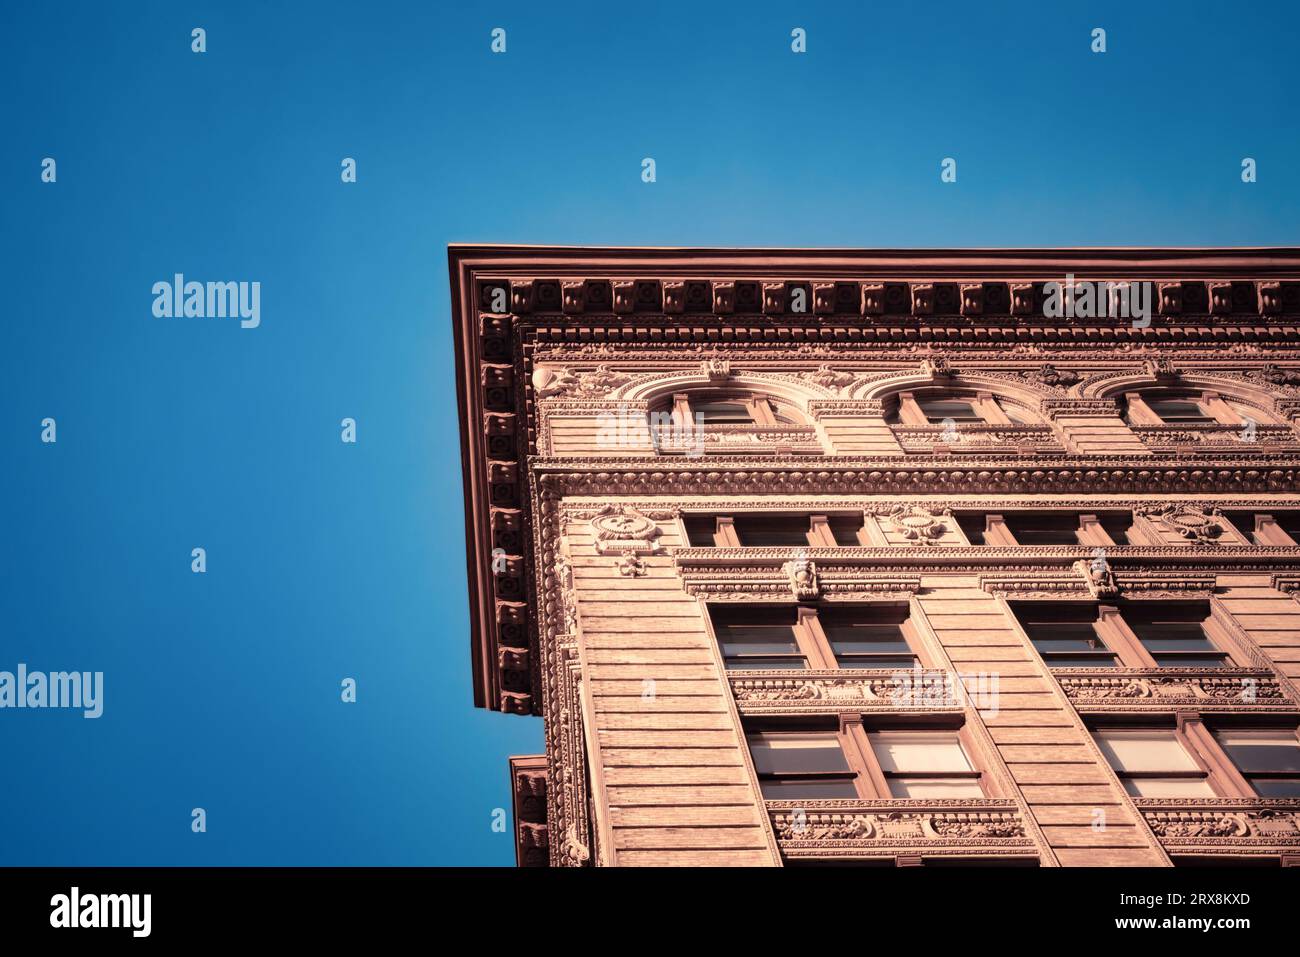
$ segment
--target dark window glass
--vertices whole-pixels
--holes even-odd
[[[748,735],[749,746],[764,798],[785,799],[853,798],[857,796],[854,777],[835,734],[830,732],[792,733],[772,732],[756,732]]]
[[[694,547],[715,547],[716,516],[711,515],[691,515],[683,517],[689,544]]]
[[[1221,747],[1258,794],[1265,797],[1300,797],[1300,742],[1294,729],[1224,729],[1215,733]]]
[[[1126,623],[1160,667],[1180,667],[1213,668],[1229,664],[1226,653],[1218,649],[1207,636],[1203,624],[1209,615],[1208,609],[1200,605],[1171,605],[1131,606],[1122,610],[1121,615]]]
[[[827,637],[840,668],[853,668],[909,669],[915,666],[917,660],[906,639],[901,625],[907,620],[907,606],[881,605],[819,609],[818,621]]]
[[[940,424],[947,420],[958,422],[982,423],[984,419],[976,410],[973,403],[969,400],[941,398],[919,397],[916,402],[931,424]]]
[[[984,513],[958,512],[956,516],[957,522],[967,540],[973,545],[982,545],[986,544],[984,535],[986,527],[986,517]]]
[[[1026,633],[1049,667],[1115,667],[1118,662],[1095,629],[1096,609],[1090,606],[1072,605],[1020,605],[1012,606]]]
[[[752,547],[775,546],[794,546],[807,548],[809,544],[810,517],[806,515],[781,515],[777,516],[757,515],[735,516],[734,524],[738,538],[742,546]]]
[[[1187,424],[1212,423],[1216,421],[1212,416],[1206,414],[1198,402],[1190,398],[1177,398],[1169,397],[1157,398],[1147,397],[1145,401],[1155,414],[1168,424]]]
[[[1004,521],[1019,545],[1079,545],[1079,519],[1077,514],[1003,514]]]
[[[791,608],[734,609],[712,607],[710,612],[725,664],[726,669],[760,669],[764,670],[803,669],[807,667],[806,659],[799,650],[794,631],[795,611]]]
[[[1296,543],[1300,545],[1300,512],[1273,512],[1273,517],[1277,525]]]
[[[1129,537],[1129,531],[1132,525],[1132,518],[1131,513],[1104,513],[1097,516],[1099,522],[1106,533],[1117,546],[1130,544]]]
[[[698,422],[706,424],[753,424],[753,418],[746,401],[742,399],[702,399],[690,401],[690,407]]]

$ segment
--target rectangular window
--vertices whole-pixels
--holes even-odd
[[[1300,544],[1300,512],[1271,511],[1266,513],[1249,511],[1232,511],[1225,513],[1225,517],[1246,540],[1253,544],[1263,546]],[[1257,518],[1267,516],[1272,519],[1272,526],[1266,530],[1260,530]]]
[[[1107,646],[1096,630],[1097,610],[1091,605],[1039,604],[1012,606],[1024,630],[1049,667],[1115,667],[1118,663],[1115,655]]]
[[[755,422],[747,401],[741,398],[731,399],[695,400],[691,402],[690,407],[696,418],[696,422],[706,425],[737,424],[750,425]]]
[[[1294,729],[1266,730],[1225,730],[1215,732],[1215,738],[1228,756],[1259,796],[1266,797],[1300,797],[1300,742]]]
[[[1147,397],[1145,400],[1149,408],[1166,424],[1211,424],[1217,421],[1214,417],[1206,413],[1198,401],[1191,398]]]
[[[1129,534],[1133,523],[1131,512],[1110,512],[1097,514],[1097,520],[1106,534],[1117,547],[1130,544]]]
[[[1211,668],[1223,667],[1230,664],[1227,653],[1215,646],[1206,633],[1204,622],[1210,617],[1206,606],[1169,603],[1127,606],[1121,610],[1121,617],[1160,667]]]
[[[878,605],[822,608],[817,610],[817,619],[839,667],[849,669],[877,668],[882,669],[910,669],[917,665],[917,658],[910,646],[904,631],[904,625],[908,617],[907,605],[882,604]]]
[[[749,747],[764,799],[780,800],[858,798],[854,773],[845,757],[837,735],[832,732],[777,732],[761,731],[748,734]]]
[[[1214,797],[1215,793],[1208,781],[1207,772],[1200,767],[1179,741],[1174,731],[1165,729],[1121,730],[1104,729],[1093,732],[1100,749],[1130,795],[1137,797]]]
[[[1080,545],[1080,520],[1078,514],[1068,513],[1003,513],[1004,521],[1019,545]]]
[[[795,632],[796,610],[792,607],[772,607],[738,608],[710,606],[710,615],[727,669],[807,669],[807,660],[799,647]]]
[[[888,784],[891,796],[897,798],[983,797],[978,772],[973,769],[956,732],[916,731],[880,731],[868,733],[872,749]]]
[[[1296,544],[1300,544],[1300,512],[1274,512],[1273,518],[1279,528]]]
[[[930,397],[921,397],[916,400],[921,410],[931,424],[941,424],[947,420],[951,421],[984,424],[984,418],[975,408],[973,403],[967,400]]]
[[[797,549],[812,547],[859,547],[858,531],[862,526],[861,514],[825,515],[825,527],[829,530],[832,541],[813,531],[811,514],[785,513],[752,513],[721,517],[730,518],[737,544],[742,547],[789,547]],[[717,540],[718,515],[687,514],[683,518],[689,544],[693,547],[706,547],[725,546],[729,542]]]

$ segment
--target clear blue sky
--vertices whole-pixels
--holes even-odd
[[[13,2],[0,7],[0,188],[5,311],[0,356],[0,669],[104,671],[104,717],[61,711],[0,711],[0,864],[503,864],[513,861],[511,836],[491,830],[493,809],[510,806],[505,756],[541,750],[541,722],[471,708],[461,491],[446,272],[447,242],[796,246],[1267,245],[1298,242],[1297,14],[1292,4],[1152,3],[631,4]],[[153,317],[151,286],[180,272],[192,279],[261,282],[261,324]],[[342,417],[358,420],[358,444],[339,441]],[[358,680],[358,703],[339,702],[341,678]],[[340,183],[341,158],[357,159],[358,183]],[[208,833],[190,833],[191,808],[207,809]],[[489,52],[491,28],[507,29],[507,53]],[[1242,157],[1258,161],[1258,183],[1240,182]],[[191,574],[190,552],[207,548],[208,573]],[[1091,54],[1089,32],[1106,28],[1108,52]],[[792,28],[807,29],[808,53],[790,52]],[[957,183],[940,183],[942,158],[957,159]],[[207,53],[191,53],[191,28],[207,29]],[[43,418],[57,419],[57,444],[40,443]],[[57,160],[57,182],[40,182],[42,158]],[[642,158],[656,159],[658,182],[641,182]]]

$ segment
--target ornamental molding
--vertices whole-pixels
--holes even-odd
[[[1069,398],[1046,398],[1040,403],[1039,412],[1050,421],[1054,422],[1061,418],[1078,417],[1118,417],[1120,411],[1114,399],[1097,399],[1073,397]]]
[[[589,521],[594,536],[596,552],[603,555],[613,553],[624,555],[651,555],[662,551],[657,541],[661,534],[659,527],[653,519],[633,508],[623,505],[609,505],[597,512]]]
[[[534,313],[554,318],[585,314],[611,318],[633,314],[643,320],[654,314],[690,324],[711,317],[732,319],[789,316],[807,322],[843,321],[849,317],[913,317],[950,323],[960,320],[985,323],[991,316],[1045,323],[1046,283],[1063,281],[1067,271],[1083,267],[1065,264],[1052,279],[955,276],[907,280],[826,276],[812,273],[790,275],[666,276],[657,268],[650,276],[631,273],[622,279],[600,274],[583,278],[518,273],[480,279],[476,298],[484,311],[504,292],[510,313],[520,318]],[[1162,326],[1181,320],[1225,323],[1231,317],[1251,322],[1300,313],[1300,283],[1272,278],[1226,282],[1212,278],[1160,279],[1158,265],[1139,277],[1130,270],[1110,272],[1079,271],[1078,278],[1093,281],[1159,280],[1161,289],[1160,314]],[[1091,318],[1100,327],[1131,328],[1127,318],[1103,316]]]
[[[1226,530],[1222,509],[1216,506],[1198,506],[1186,503],[1171,503],[1163,505],[1138,507],[1134,514],[1145,518],[1183,538],[1201,545],[1215,545]]]
[[[1098,713],[1147,709],[1161,711],[1174,707],[1212,708],[1215,712],[1296,712],[1300,710],[1270,670],[1250,668],[1185,669],[1075,668],[1051,668],[1052,673],[1072,703],[1083,712]]]
[[[806,558],[796,558],[785,563],[782,568],[787,578],[789,587],[795,599],[800,602],[814,601],[822,596],[821,585],[814,562]]]
[[[563,367],[557,369],[538,368],[533,372],[532,381],[534,392],[538,399],[557,397],[577,399],[604,398],[614,389],[630,381],[633,377],[631,373],[611,371],[607,365],[601,363],[593,371],[575,372]]]
[[[820,458],[775,455],[759,458],[737,455],[726,459],[725,466],[700,468],[692,461],[672,458],[594,457],[537,458],[531,461],[533,475],[543,488],[549,487],[570,495],[610,494],[717,495],[760,491],[769,494],[853,494],[868,486],[882,494],[955,493],[1077,493],[1084,489],[1101,493],[1136,492],[1147,495],[1224,493],[1237,494],[1291,491],[1300,486],[1300,467],[1291,456],[1285,460],[1286,467],[1269,468],[1254,460],[1239,462],[1226,460],[1209,467],[1179,463],[1154,464],[1150,456],[1113,457],[1099,460],[1047,459],[1021,466],[991,460],[965,459],[947,464],[939,460]]]
[[[1285,594],[1289,594],[1298,601],[1300,601],[1300,574],[1279,574],[1271,576],[1271,586],[1276,590]]]
[[[828,602],[906,601],[920,590],[920,577],[891,574],[872,577],[851,573],[835,579],[822,573],[814,562],[805,558],[796,558],[775,567],[677,566],[685,592],[709,602],[750,602],[761,603],[824,600]]]
[[[1049,570],[1016,575],[996,574],[980,576],[979,587],[990,594],[1016,601],[1061,599],[1108,600],[1121,597],[1131,600],[1205,600],[1212,596],[1216,585],[1214,574],[1202,575],[1184,570],[1155,570],[1143,567],[1116,573],[1108,549],[1106,557],[1076,560],[1070,573]]]
[[[1172,799],[1134,798],[1133,802],[1154,834],[1168,851],[1176,849],[1186,851],[1205,850],[1255,852],[1262,848],[1300,845],[1300,799]]]
[[[1051,545],[1015,546],[950,546],[921,549],[909,544],[888,546],[744,547],[681,547],[672,551],[677,567],[687,582],[707,576],[733,578],[783,578],[779,567],[795,556],[814,560],[824,583],[843,577],[859,579],[868,576],[889,580],[890,569],[906,569],[909,575],[920,573],[980,573],[991,582],[1002,581],[1006,572],[1033,584],[1058,580],[1070,589],[1087,589],[1077,562],[1095,562],[1098,548],[1087,546]],[[1278,566],[1293,567],[1300,565],[1300,550],[1293,546],[1225,546],[1218,548],[1168,546],[1106,546],[1104,559],[1118,575],[1121,587],[1133,591],[1199,592],[1213,587],[1216,574],[1250,571],[1278,571]]]
[[[765,802],[779,846],[787,856],[854,856],[854,852],[924,854],[936,854],[951,851],[1006,854],[1011,849],[1031,853],[1037,849],[1019,809],[1013,802],[968,800],[953,803],[901,801],[886,802],[854,801],[810,801],[796,807],[792,802]]]
[[[940,669],[864,669],[820,671],[805,670],[786,672],[775,671],[727,670],[726,677],[741,715],[852,713],[863,709],[901,711],[912,713],[959,713],[965,705],[965,693],[952,674]]]
[[[639,341],[600,343],[553,342],[525,324],[520,327],[525,354],[534,362],[557,364],[637,361],[644,364],[669,365],[682,362],[684,357],[719,356],[740,359],[753,368],[785,367],[792,362],[824,363],[855,372],[892,370],[896,375],[900,356],[915,359],[934,352],[934,347],[905,341],[886,344],[864,338],[839,340],[829,343],[789,340],[780,342],[732,340],[721,351],[715,342],[686,340],[667,347]],[[1085,378],[1121,366],[1131,369],[1134,361],[1163,354],[1170,346],[1123,340],[1107,343],[1105,354],[1124,356],[1120,359],[1099,358],[1097,342],[986,341],[964,341],[953,347],[967,367],[976,362],[982,370],[1015,373],[1012,364],[1036,363],[1070,364]],[[1300,351],[1288,342],[1270,343],[1240,341],[1200,345],[1192,340],[1178,345],[1182,365],[1195,371],[1200,363],[1206,363],[1206,371],[1230,378],[1239,377],[1262,386],[1268,381],[1258,374],[1263,366],[1300,363]],[[1235,356],[1239,371],[1223,372],[1224,356]],[[857,369],[855,363],[878,367]],[[1289,394],[1287,385],[1279,388]],[[1286,372],[1296,373],[1287,365]]]
[[[910,542],[919,545],[932,545],[954,526],[951,509],[946,508],[933,512],[928,508],[917,505],[908,506],[879,507],[871,511],[874,516],[884,519],[891,528]]]

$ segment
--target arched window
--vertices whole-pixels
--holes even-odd
[[[691,393],[680,393],[673,396],[671,403],[663,403],[651,414],[669,412],[674,422],[680,425],[780,427],[778,426],[800,426],[806,424],[800,412],[789,404],[769,396],[737,391],[708,391]]]
[[[942,425],[949,422],[959,425],[1007,425],[1030,424],[1035,421],[1032,415],[1023,407],[987,392],[967,389],[926,388],[898,393],[886,401],[886,421],[894,425],[921,426]]]
[[[1160,425],[1176,426],[1219,425],[1240,426],[1248,422],[1272,422],[1271,418],[1259,410],[1216,392],[1191,389],[1165,389],[1145,389],[1125,394],[1123,403],[1125,419],[1131,425],[1143,426]]]

